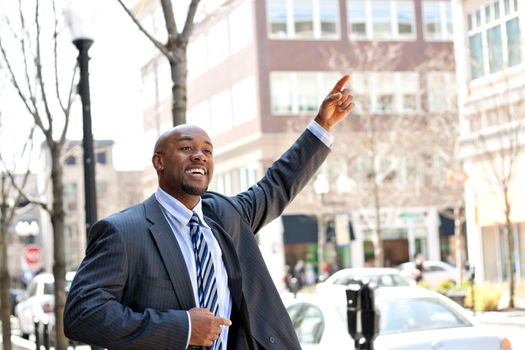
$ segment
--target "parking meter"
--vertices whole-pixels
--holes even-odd
[[[357,326],[358,312],[359,307],[358,307],[360,288],[361,290],[362,284],[353,283],[348,285],[346,290],[347,304],[347,316],[348,330],[353,339],[357,339],[359,334]]]
[[[373,350],[373,342],[378,333],[379,327],[379,313],[375,307],[375,284],[369,282],[353,281],[347,287],[346,291],[347,303],[347,316],[348,330],[355,343],[355,349]]]

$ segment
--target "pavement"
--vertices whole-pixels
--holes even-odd
[[[482,325],[491,325],[519,327],[525,331],[525,309],[516,309],[518,310],[506,311],[500,311],[478,312],[472,315]],[[13,346],[12,350],[36,350],[36,346],[34,342],[23,338],[14,334],[11,338]],[[83,350],[92,349],[86,345],[74,347],[70,347],[70,349]],[[0,350],[2,347],[1,335],[0,337]]]
[[[521,310],[503,311],[496,311],[478,312],[473,315],[478,322],[482,324],[509,325],[507,326],[523,327],[525,331],[525,309],[519,309]]]

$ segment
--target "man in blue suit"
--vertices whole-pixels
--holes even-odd
[[[336,84],[323,101],[316,117],[298,139],[268,170],[261,180],[244,192],[230,198],[207,190],[213,171],[213,145],[205,131],[195,126],[180,125],[160,136],[156,144],[152,161],[158,175],[159,185],[155,194],[145,201],[97,222],[91,229],[85,257],[77,271],[66,302],[64,320],[65,334],[71,339],[111,349],[160,349],[181,350],[189,348],[205,348],[225,350],[264,349],[288,350],[301,349],[294,329],[266,267],[254,235],[266,224],[275,219],[304,187],[328,155],[332,140],[330,130],[347,116],[354,106],[353,99],[345,85],[350,78],[346,74]],[[213,267],[205,279],[213,282],[213,287],[202,287],[200,276],[201,251],[196,248],[191,223],[193,219],[197,224]],[[201,290],[215,290],[216,311],[212,312],[200,302]]]

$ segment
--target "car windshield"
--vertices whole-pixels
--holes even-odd
[[[368,275],[364,274],[365,275],[343,276],[334,280],[334,284],[345,285],[345,286],[349,284],[354,280],[371,281],[378,285],[380,287],[406,286],[410,285],[408,281],[402,277],[396,274],[372,274]]]
[[[378,300],[378,305],[377,307],[380,312],[380,317],[379,334],[383,335],[408,332],[448,328],[468,327],[473,325],[464,316],[452,309],[436,298],[408,298],[404,299],[396,299]],[[345,307],[338,307],[337,312],[346,325],[347,316]]]
[[[380,326],[380,334],[390,334],[406,332],[448,328],[467,327],[472,325],[465,317],[448,307],[437,298],[408,298],[406,299],[397,299],[380,301],[378,307],[381,311]]]

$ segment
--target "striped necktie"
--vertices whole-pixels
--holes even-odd
[[[200,227],[200,221],[198,215],[194,212],[189,222],[190,232],[195,257],[199,303],[199,307],[208,308],[214,315],[218,315],[218,297],[215,272],[211,255]],[[209,349],[217,350],[221,348],[222,343],[220,336]]]

